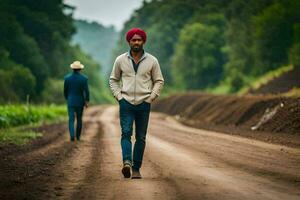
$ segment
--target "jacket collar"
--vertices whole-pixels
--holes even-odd
[[[147,52],[146,54],[145,50],[143,50],[143,54],[140,60],[141,61],[147,57]],[[128,58],[131,58],[129,59],[133,60],[133,57],[131,55],[130,49],[126,54]]]

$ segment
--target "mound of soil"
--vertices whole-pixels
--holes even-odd
[[[273,94],[284,93],[289,91],[295,87],[300,88],[300,67],[299,67],[287,72],[280,76],[274,79],[266,84],[255,90],[250,90],[249,93],[252,94]]]
[[[173,96],[160,100],[153,105],[153,110],[173,115],[180,121],[191,126],[201,128],[226,132],[232,134],[236,134],[248,137],[261,139],[265,141],[274,142],[292,146],[300,146],[300,98],[290,98],[278,96],[245,96],[213,95],[198,93],[186,93],[188,94]]]

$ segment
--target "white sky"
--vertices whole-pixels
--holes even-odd
[[[101,0],[64,0],[64,3],[77,7],[74,13],[74,19],[85,19],[89,21],[95,21],[106,26],[113,25],[118,31],[122,28],[124,23],[129,19],[134,10],[141,7],[143,0],[107,0],[109,1]]]

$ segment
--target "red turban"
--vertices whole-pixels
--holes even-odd
[[[145,31],[141,29],[137,28],[133,28],[131,29],[127,32],[126,37],[127,42],[129,42],[134,35],[136,34],[141,36],[144,42],[146,42],[147,37]]]

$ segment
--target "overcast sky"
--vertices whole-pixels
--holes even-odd
[[[64,0],[65,3],[76,7],[74,14],[74,19],[86,19],[89,21],[95,21],[100,23],[106,26],[110,25],[114,25],[117,30],[120,30],[122,27],[124,22],[128,20],[134,10],[141,7],[143,0]]]

